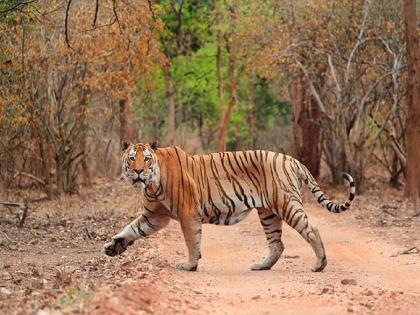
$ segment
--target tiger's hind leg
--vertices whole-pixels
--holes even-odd
[[[265,233],[268,244],[268,252],[261,263],[257,263],[250,266],[251,270],[269,270],[277,262],[281,255],[284,250],[284,245],[281,240],[282,230],[282,220],[279,216],[275,214],[270,210],[263,208],[258,208],[258,213],[261,225],[262,225]]]
[[[324,246],[317,228],[311,226],[309,222],[306,214],[302,208],[302,202],[292,201],[286,209],[286,213],[284,213],[284,218],[287,223],[293,228],[310,244],[316,255],[317,261],[311,269],[314,272],[320,272],[326,267],[327,263]]]

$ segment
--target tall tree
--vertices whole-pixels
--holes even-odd
[[[127,129],[127,120],[131,120],[128,102],[140,75],[144,78],[155,64],[160,64],[160,54],[156,36],[160,29],[160,22],[154,20],[147,4],[139,0],[125,1],[124,5],[115,6],[116,1],[102,1],[99,13],[92,27],[92,15],[96,4],[85,2],[67,2],[67,6],[63,6],[64,1],[52,2],[41,0],[27,2],[21,15],[22,5],[16,12],[0,3],[0,86],[0,165],[5,160],[15,160],[19,156],[18,163],[9,163],[1,169],[0,177],[22,176],[34,180],[43,187],[49,196],[77,191],[81,169],[88,183],[90,177],[88,156],[90,145],[88,137],[93,129],[90,119],[98,118],[91,115],[97,96],[105,97],[114,103],[120,99],[119,107],[121,111],[122,136],[133,137],[134,132]],[[8,9],[7,16],[2,16],[2,9]],[[63,16],[66,16],[63,30]],[[2,152],[7,151],[6,157]]]
[[[321,155],[320,140],[320,114],[318,106],[310,93],[308,88],[305,84],[304,74],[299,71],[295,78],[292,79],[290,94],[293,105],[293,116],[294,153],[295,157],[301,161],[310,171],[315,176],[319,176]]]
[[[129,102],[127,97],[123,98],[120,98],[118,102],[119,103],[120,133],[120,139],[130,139],[130,141],[135,141],[136,139],[136,129],[134,125],[133,115],[132,114],[131,105]]]
[[[407,83],[407,110],[406,131],[407,153],[406,178],[406,196],[415,199],[420,198],[420,50],[417,26],[416,9],[416,0],[404,0],[403,4],[405,20],[407,61],[408,72]]]
[[[219,92],[221,110],[221,120],[219,130],[217,150],[221,152],[226,150],[226,143],[227,127],[231,113],[236,102],[237,98],[237,86],[235,68],[236,60],[231,48],[230,42],[229,35],[225,34],[226,47],[226,51],[228,55],[228,66],[227,64],[229,98],[228,105],[226,109],[224,109],[224,101],[222,98],[224,93],[220,93],[220,86],[223,86],[223,81],[219,81]],[[218,79],[221,79],[221,77],[218,74]]]
[[[217,83],[217,87],[219,102],[219,109],[221,121],[221,125],[219,129],[219,135],[217,147],[218,151],[225,151],[225,144],[226,130],[225,132],[227,122],[223,124],[225,113],[225,104],[224,87],[224,83],[222,69],[222,52],[223,36],[220,26],[216,31],[217,35],[216,36],[216,65]],[[215,10],[216,22],[219,26],[221,22],[221,16],[220,7],[216,4]]]
[[[216,40],[216,59],[217,69],[218,91],[220,106],[220,122],[217,145],[217,151],[226,151],[226,142],[228,123],[234,107],[237,101],[237,76],[238,74],[236,70],[237,66],[236,46],[234,42],[235,33],[235,29],[237,21],[237,13],[238,7],[234,6],[237,4],[233,1],[226,6],[220,5],[215,6],[216,22],[217,33]],[[226,109],[225,107],[224,92],[223,93],[224,86],[223,77],[221,74],[222,50],[221,51],[222,46],[221,42],[224,42],[224,46],[227,56],[227,89],[229,92],[229,97]]]
[[[174,87],[172,76],[170,72],[170,62],[169,60],[162,66],[165,80],[166,90],[166,100],[168,116],[167,131],[167,139],[168,145],[173,145],[175,141],[175,111],[174,96],[175,92]]]
[[[162,17],[165,24],[165,32],[161,35],[162,50],[167,60],[162,65],[162,69],[166,91],[167,123],[167,140],[169,145],[174,144],[176,124],[175,117],[176,108],[175,99],[178,94],[178,88],[173,79],[176,64],[179,60],[197,50],[201,45],[201,34],[204,23],[202,23],[203,13],[210,4],[205,1],[166,0],[165,0],[157,0],[156,3],[162,9],[163,15]]]

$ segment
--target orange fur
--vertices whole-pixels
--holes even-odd
[[[318,259],[312,271],[321,271],[326,265],[325,251],[318,230],[310,225],[302,204],[300,188],[303,183],[307,184],[320,204],[333,212],[341,212],[348,208],[354,196],[354,183],[350,175],[345,175],[351,186],[349,200],[342,204],[335,204],[326,198],[308,170],[298,161],[289,156],[273,152],[261,151],[226,152],[191,156],[178,147],[161,148],[154,150],[149,144],[129,144],[123,154],[123,175],[137,187],[144,187],[144,210],[142,215],[114,237],[112,242],[105,245],[105,252],[109,255],[121,254],[139,236],[147,236],[165,226],[171,218],[179,221],[189,253],[187,262],[176,266],[184,270],[196,270],[200,258],[201,224],[206,223],[228,225],[234,224],[245,218],[252,209],[257,209],[261,223],[265,231],[269,249],[269,253],[261,264],[254,264],[251,269],[256,270],[269,269],[277,262],[284,248],[281,238],[283,220],[299,232],[302,236],[313,248]]]

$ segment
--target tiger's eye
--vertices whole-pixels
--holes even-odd
[[[131,161],[135,161],[135,157],[134,156],[130,156],[129,158]]]

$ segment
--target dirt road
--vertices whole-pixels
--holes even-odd
[[[102,253],[102,245],[138,214],[139,196],[137,191],[116,181],[103,180],[84,190],[83,194],[63,199],[39,203],[27,219],[23,228],[16,226],[16,213],[2,210],[0,224],[0,307],[2,314],[132,314],[382,314],[420,314],[420,216],[415,208],[410,212],[400,192],[382,189],[357,197],[351,209],[338,215],[330,213],[318,206],[308,192],[304,192],[306,209],[312,224],[318,227],[325,245],[329,263],[323,273],[311,273],[310,268],[316,260],[312,248],[293,230],[284,224],[283,241],[287,249],[271,271],[250,271],[249,266],[262,258],[266,250],[265,237],[256,214],[252,213],[246,220],[232,227],[203,225],[202,256],[197,272],[185,272],[175,269],[175,263],[185,260],[186,250],[181,230],[176,222],[172,222],[168,227],[147,239],[138,241],[120,256],[111,258]],[[344,198],[346,189],[326,189],[339,200]]]
[[[285,225],[283,237],[286,248],[282,258],[271,271],[249,271],[249,265],[263,257],[265,250],[265,238],[255,212],[246,220],[232,227],[204,225],[203,229],[202,254],[198,272],[185,272],[176,270],[173,266],[184,259],[186,251],[180,230],[176,223],[171,223],[167,230],[151,240],[151,244],[157,247],[160,256],[169,262],[169,282],[175,285],[177,293],[183,292],[181,302],[172,310],[179,313],[204,314],[333,314],[353,313],[362,314],[419,314],[420,300],[420,258],[418,253],[407,255],[399,255],[398,250],[401,246],[387,241],[381,236],[370,233],[357,227],[349,213],[334,215],[315,205],[309,205],[307,211],[313,224],[318,227],[325,244],[329,263],[323,273],[310,273],[310,267],[315,260],[311,247],[293,230]],[[132,284],[126,287],[122,286],[118,290],[132,291]],[[116,302],[124,305],[124,296]],[[170,299],[170,291],[163,299]],[[153,290],[159,291],[159,282]]]

